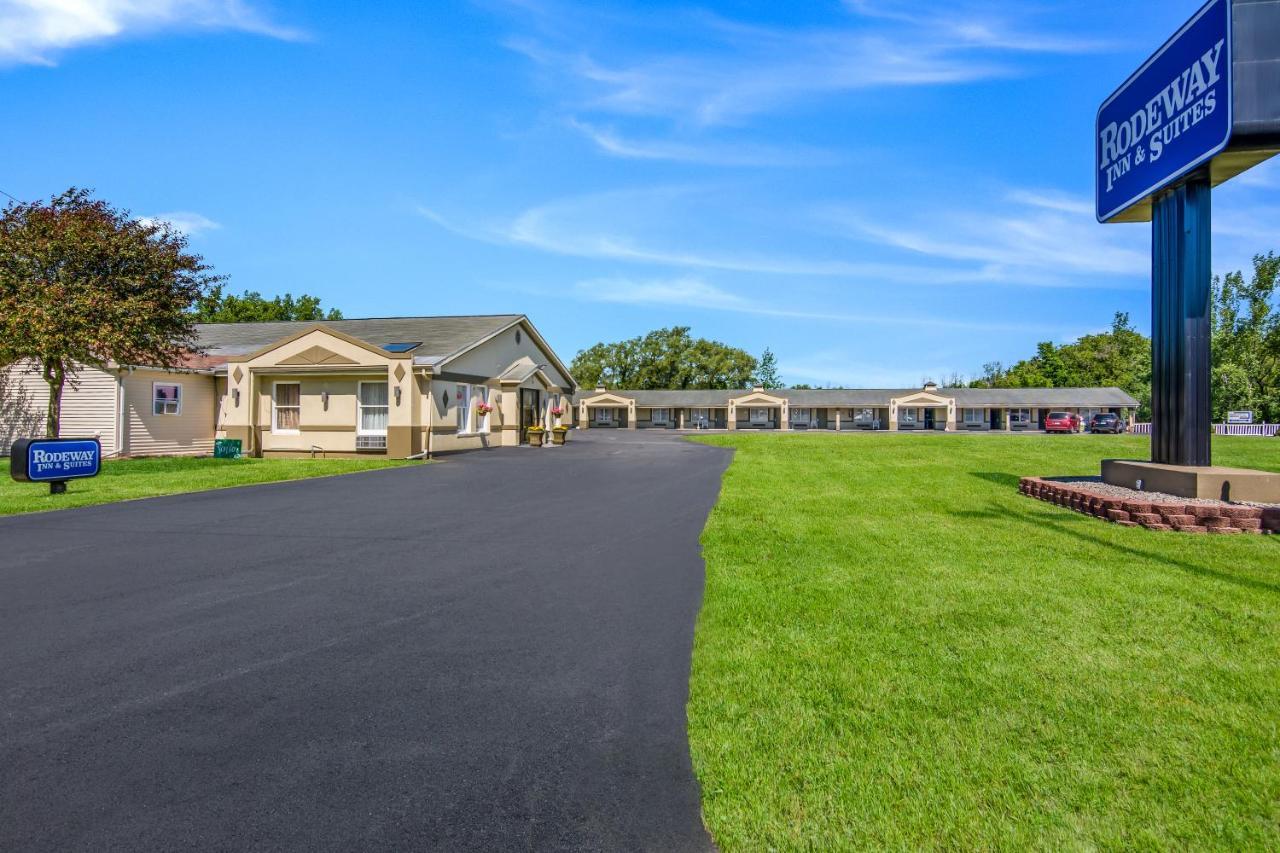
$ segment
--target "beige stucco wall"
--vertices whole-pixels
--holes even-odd
[[[122,370],[125,436],[123,452],[131,456],[150,455],[185,455],[212,453],[216,412],[214,380],[210,375],[147,369]],[[153,385],[157,382],[182,385],[181,413],[177,415],[155,415],[153,411]]]
[[[497,377],[515,362],[523,357],[531,358],[535,364],[545,365],[542,369],[553,384],[567,389],[571,380],[556,369],[552,354],[538,346],[526,327],[522,325],[506,330],[470,351],[449,362],[443,369],[450,373],[471,375],[481,377]],[[518,328],[520,342],[515,341]]]
[[[504,392],[493,377],[484,382],[464,382],[459,380],[437,378],[430,381],[431,392],[422,402],[425,416],[432,424],[431,449],[433,453],[485,448],[518,443],[517,429],[507,430],[507,425],[518,425],[518,412],[512,404],[518,393],[512,387]],[[475,409],[478,399],[474,391],[470,402],[470,430],[461,434],[458,427],[460,402],[456,387],[461,384],[486,389],[489,403],[495,407],[485,422],[478,422]]]

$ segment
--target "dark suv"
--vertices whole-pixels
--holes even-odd
[[[1119,416],[1113,413],[1100,413],[1092,415],[1088,427],[1090,432],[1095,433],[1108,433],[1119,434],[1125,432],[1125,423]]]

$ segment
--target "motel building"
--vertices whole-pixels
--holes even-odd
[[[783,389],[651,391],[611,390],[601,387],[577,397],[577,422],[584,428],[698,430],[742,430],[995,431],[1018,432],[1043,430],[1045,417],[1051,412],[1075,412],[1085,425],[1093,414],[1110,411],[1130,422],[1139,402],[1119,388],[1043,388],[1009,389],[942,388],[930,383],[919,389],[879,390],[872,389],[810,390]]]
[[[246,456],[385,455],[402,458],[423,453],[526,444],[529,428],[570,424],[575,384],[566,367],[524,314],[199,325],[200,352],[175,369],[141,365],[84,366],[63,392],[61,433],[69,437],[98,437],[105,455],[208,455],[216,438],[238,439]],[[35,364],[19,363],[0,369],[0,445],[5,453],[17,437],[43,436],[48,391]]]

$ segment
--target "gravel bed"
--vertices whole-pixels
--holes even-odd
[[[1142,491],[1105,483],[1097,476],[1083,477],[1047,477],[1041,478],[1048,482],[1060,483],[1084,488],[1096,494],[1130,500],[1166,503],[1179,503],[1191,505],[1220,506],[1249,506],[1267,508],[1280,507],[1280,504],[1249,502],[1245,501],[1229,502],[1213,499],[1187,498],[1154,491]]]

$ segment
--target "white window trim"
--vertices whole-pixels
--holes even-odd
[[[391,390],[389,381],[383,380],[365,380],[357,382],[356,409],[356,429],[357,435],[370,436],[386,436],[388,432],[385,428],[381,430],[364,430],[363,425],[363,410],[367,407],[363,404],[361,390],[364,385],[374,385],[379,384],[386,385],[388,390],[388,403],[383,406],[371,406],[367,408],[386,409],[389,421],[390,405],[390,396]]]
[[[182,405],[185,394],[182,383],[178,382],[162,381],[156,381],[152,383],[152,408],[151,412],[152,416],[180,416],[182,413]],[[157,388],[162,386],[176,388],[178,393],[176,398],[177,408],[176,412],[162,412],[158,413],[154,410],[157,402],[156,392]],[[165,401],[166,405],[170,401]]]
[[[488,404],[489,400],[489,387],[482,385],[476,385],[471,387],[471,401]],[[476,413],[474,416],[476,420],[475,427],[476,434],[486,434],[490,432],[490,423],[491,413],[483,415]]]
[[[296,385],[299,389],[299,401],[297,407],[299,415],[299,425],[301,421],[301,383],[297,381],[276,381],[272,383],[271,412],[271,433],[278,435],[300,435],[300,429],[282,429],[278,427],[278,421],[277,412],[279,407],[277,403],[278,396],[277,390],[280,385]],[[296,407],[284,407],[290,409]]]

